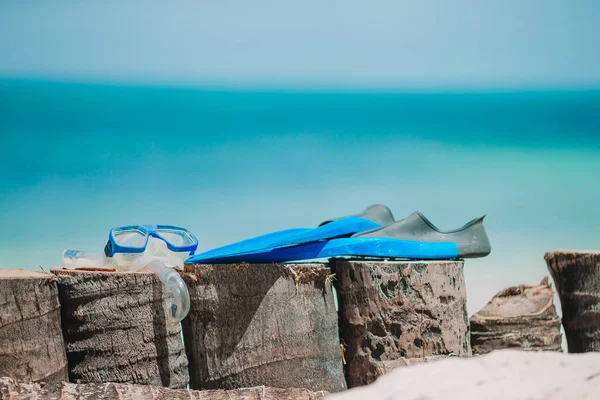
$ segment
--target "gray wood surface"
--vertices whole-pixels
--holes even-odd
[[[69,377],[72,382],[93,383],[115,382],[149,384],[174,388],[185,388],[189,381],[188,364],[182,340],[180,325],[167,326],[165,297],[171,295],[153,273],[134,273],[77,271],[56,267],[51,270],[57,276],[62,308],[62,323],[69,366]]]
[[[0,376],[8,376],[23,382],[40,381],[51,382],[65,380],[67,376],[67,363],[60,322],[60,307],[56,279],[53,274],[22,270],[0,269]]]
[[[124,384],[114,383],[95,384],[91,383],[85,384],[64,383],[56,385],[44,385],[19,383],[9,378],[1,377],[0,382],[0,399],[7,400],[35,399],[52,400],[75,400],[92,399],[115,400],[138,400],[142,399],[155,400],[316,400],[325,398],[327,392],[311,392],[307,389],[295,388],[282,388],[260,387],[245,388],[230,390],[213,390],[207,391],[179,390],[147,385]]]
[[[568,346],[569,353],[596,352],[600,351],[600,251],[573,251],[565,250],[546,253],[545,258],[549,270],[554,280],[556,289],[560,299],[562,311],[562,320]]]
[[[339,391],[345,388],[341,351],[338,334],[338,323],[331,288],[329,267],[323,264],[303,264],[289,265],[267,264],[240,264],[236,265],[197,265],[188,269],[189,273],[185,276],[191,296],[191,309],[188,318],[183,321],[185,342],[190,362],[190,380],[192,389],[226,389],[263,385],[275,387],[303,387],[313,390]]]

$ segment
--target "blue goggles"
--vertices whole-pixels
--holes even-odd
[[[198,240],[191,232],[186,229],[174,226],[166,225],[130,225],[111,229],[109,235],[109,240],[105,247],[104,252],[107,257],[111,257],[116,253],[144,253],[150,237],[154,237],[165,242],[168,249],[174,252],[187,252],[193,255],[198,246]]]

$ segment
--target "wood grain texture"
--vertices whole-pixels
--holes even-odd
[[[52,274],[22,270],[0,270],[0,376],[8,376],[23,382],[35,382],[42,381],[51,382],[65,380],[67,376],[67,363],[60,322],[60,307],[56,279]]]
[[[69,367],[69,378],[72,382],[93,383],[115,382],[149,384],[175,388],[185,388],[189,382],[188,364],[181,336],[181,325],[167,326],[165,299],[171,294],[152,273],[133,273],[77,271],[56,267],[51,270],[57,276],[62,310],[62,324]]]
[[[91,383],[85,384],[64,383],[52,385],[26,384],[17,382],[10,378],[2,377],[0,381],[0,399],[7,400],[19,400],[23,399],[38,400],[73,400],[92,399],[115,400],[137,400],[141,399],[154,400],[316,400],[325,398],[328,392],[312,392],[306,389],[298,388],[283,388],[259,387],[245,388],[230,390],[211,390],[207,391],[179,390],[147,385],[143,385],[112,383],[96,384]]]
[[[324,264],[281,265],[277,264],[240,264],[236,265],[197,265],[190,268],[186,278],[191,298],[191,309],[188,318],[183,323],[185,341],[190,363],[190,380],[192,389],[226,389],[262,385],[277,387],[305,387],[311,390],[339,391],[345,388],[337,319],[330,283],[330,269]]]
[[[346,377],[349,387],[365,385],[374,381],[386,371],[384,363],[402,358],[423,358],[434,355],[471,355],[469,327],[466,305],[466,294],[463,273],[463,261],[407,262],[379,262],[333,259],[331,263],[332,269],[336,274],[335,286],[338,292],[341,336],[345,345]]]
[[[554,293],[549,283],[548,278],[544,278],[539,285],[521,285],[507,288],[496,294],[486,306],[471,317],[470,321],[471,329],[471,345],[474,354],[484,354],[499,349],[513,348],[522,350],[545,351],[561,351],[561,335],[560,331],[561,321],[557,314],[553,301]]]
[[[564,250],[547,253],[545,259],[549,270],[554,280],[556,289],[560,299],[562,311],[562,320],[568,345],[569,353],[596,352],[600,351],[600,251],[574,251]]]

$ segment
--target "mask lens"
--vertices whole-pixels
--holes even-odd
[[[113,234],[115,241],[118,245],[136,248],[143,248],[146,242],[146,233],[140,230],[132,228],[133,229],[117,229],[113,230]]]
[[[161,237],[172,245],[178,247],[191,245],[196,244],[196,240],[185,230],[170,228],[166,228],[157,228],[156,231]]]

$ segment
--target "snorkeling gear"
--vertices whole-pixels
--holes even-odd
[[[384,227],[394,222],[393,216],[389,208],[384,205],[372,205],[360,213],[324,221],[316,228],[299,228],[283,230],[259,236],[214,249],[191,257],[186,263],[196,263],[213,262],[209,260],[223,259],[239,255],[276,248],[311,243],[317,241],[350,236],[356,233]]]
[[[144,253],[150,237],[154,237],[163,241],[171,252],[187,252],[193,255],[198,246],[198,240],[191,232],[186,229],[174,226],[166,225],[130,225],[111,229],[109,233],[109,240],[104,250],[106,256],[111,257],[116,253]]]
[[[491,251],[491,247],[483,225],[484,215],[469,222],[462,227],[454,230],[443,231],[434,226],[421,212],[416,212],[403,219],[386,226],[371,230],[357,233],[347,238],[339,238],[285,247],[279,247],[241,254],[217,257],[201,260],[206,263],[226,263],[249,262],[255,263],[282,262],[334,257],[380,258],[395,259],[446,259],[486,257]],[[191,257],[186,263],[191,261],[195,262],[195,257]]]
[[[167,320],[169,324],[179,323],[188,314],[190,306],[189,292],[185,283],[180,276],[173,268],[178,268],[182,269],[185,259],[195,252],[199,243],[194,235],[186,229],[167,225],[133,225],[111,229],[109,235],[109,239],[104,250],[104,254],[98,254],[73,250],[66,250],[63,254],[63,260],[67,266],[102,267],[113,267],[119,271],[130,272],[145,270],[155,273],[164,286],[173,293],[173,297],[166,300],[168,309]]]

